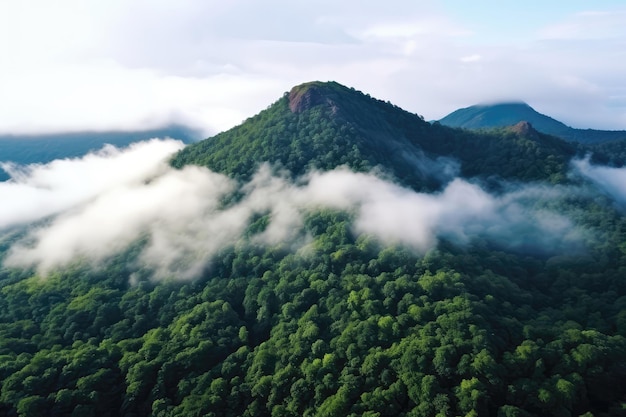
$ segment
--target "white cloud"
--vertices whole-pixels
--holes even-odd
[[[33,133],[70,130],[80,131],[90,130],[152,128],[175,122],[197,126],[207,133],[220,131],[239,123],[260,109],[253,104],[235,105],[235,101],[245,94],[252,98],[271,90],[275,95],[276,82],[271,80],[255,80],[235,74],[218,74],[198,78],[172,75],[162,75],[151,69],[128,69],[112,63],[90,65],[49,66],[45,74],[33,69],[6,74],[0,81],[0,88],[11,101],[0,101],[0,109],[6,118],[3,130]]]
[[[573,167],[581,174],[590,179],[611,196],[616,201],[621,204],[626,204],[626,167],[619,168],[603,166],[591,165],[589,157],[584,159],[578,160],[572,162]]]
[[[411,21],[394,21],[382,23],[378,23],[366,28],[363,32],[358,35],[363,38],[377,38],[382,39],[389,38],[393,39],[412,38],[418,36],[428,36],[459,37],[471,35],[471,32],[462,29],[450,22],[449,20],[438,17],[429,16],[426,18],[418,19]]]
[[[540,31],[540,36],[546,39],[571,40],[585,40],[596,39],[609,40],[612,38],[624,38],[626,35],[626,29],[623,23],[626,16],[626,9],[611,11],[600,11],[588,10],[577,13],[569,17],[562,22],[556,23],[548,26]]]
[[[460,61],[466,63],[477,62],[481,60],[482,58],[482,56],[478,54],[474,54],[466,56],[460,58]]]
[[[441,192],[436,194],[417,193],[370,174],[354,173],[346,169],[312,173],[295,183],[283,176],[274,175],[268,165],[263,165],[248,184],[237,184],[231,179],[203,168],[191,166],[176,170],[164,165],[164,159],[182,146],[177,142],[152,140],[121,151],[109,148],[81,159],[53,162],[47,165],[21,168],[9,187],[0,187],[5,227],[59,213],[32,230],[9,251],[5,264],[15,266],[36,266],[42,274],[78,259],[85,259],[97,264],[141,238],[147,241],[135,267],[153,269],[155,279],[197,277],[220,249],[241,240],[250,220],[256,215],[269,214],[269,226],[251,239],[258,243],[290,243],[302,235],[303,213],[323,206],[354,212],[354,232],[370,234],[387,243],[404,244],[421,253],[434,246],[441,237],[463,244],[475,237],[485,237],[509,248],[558,251],[578,241],[577,231],[567,219],[557,214],[534,209],[531,204],[552,191],[530,187],[496,197],[465,180],[455,179]],[[223,200],[236,190],[243,196],[228,207],[223,207]],[[15,194],[12,187],[21,187],[29,191],[28,199]],[[24,213],[27,206],[37,207],[38,211]]]
[[[235,183],[223,176],[198,167],[188,167],[183,170],[159,169],[157,174],[151,172],[138,181],[130,176],[116,183],[114,187],[102,189],[95,198],[86,200],[62,213],[50,222],[34,230],[26,241],[34,241],[34,247],[29,243],[15,245],[6,262],[15,265],[37,265],[43,274],[51,268],[64,265],[82,256],[96,262],[122,250],[141,236],[148,236],[149,242],[140,259],[157,270],[156,275],[161,278],[175,272],[182,278],[197,273],[215,251],[241,233],[249,215],[248,210],[236,209],[223,211],[219,210],[221,198],[233,189]],[[78,160],[72,169],[75,175],[81,175],[85,167]],[[100,174],[105,176],[108,171],[107,161],[103,160]],[[146,154],[157,143],[153,143],[144,146]],[[107,160],[113,166],[118,155]],[[153,162],[154,169],[161,164]]]
[[[139,183],[168,169],[165,161],[168,156],[183,147],[182,142],[170,140],[155,140],[134,144],[123,151],[109,145],[97,152],[78,159],[57,160],[43,165],[20,166],[8,163],[0,164],[3,169],[12,177],[10,181],[0,182],[0,195],[3,203],[0,207],[0,228],[40,220],[50,215],[73,208],[123,184]]]
[[[508,248],[520,250],[532,249],[539,251],[559,250],[570,245],[576,245],[581,237],[580,233],[567,218],[544,210],[532,209],[532,203],[550,196],[552,198],[561,195],[560,191],[531,186],[509,192],[497,197],[489,194],[476,185],[458,178],[454,180],[439,194],[416,193],[367,174],[356,174],[343,169],[314,175],[306,192],[308,199],[344,209],[357,209],[357,217],[355,225],[357,232],[371,234],[388,243],[398,243],[410,246],[421,252],[431,248],[442,236],[463,245],[476,237],[482,236]]]
[[[264,108],[297,83],[314,80],[336,80],[434,120],[458,108],[503,97],[520,99],[576,127],[625,128],[626,108],[611,97],[624,93],[623,75],[625,71],[623,11],[564,15],[535,36],[513,41],[506,37],[485,40],[481,35],[482,20],[475,24],[481,6],[472,6],[476,13],[453,17],[435,1],[417,2],[401,1],[393,6],[371,1],[339,3],[322,0],[307,2],[288,2],[283,0],[226,2],[192,0],[172,1],[93,1],[61,0],[56,2],[11,0],[0,3],[0,66],[1,113],[0,132],[29,132],[121,128],[143,128],[176,121],[198,125],[208,133],[226,129]],[[458,57],[470,58],[482,56],[481,65],[469,65]]]

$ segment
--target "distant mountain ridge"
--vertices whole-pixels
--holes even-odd
[[[154,138],[163,138],[168,137],[188,143],[192,143],[198,139],[199,133],[188,127],[176,124],[150,130],[124,131],[82,132],[14,135],[8,134],[0,134],[0,162],[12,162],[23,165],[38,163],[47,163],[57,159],[81,157],[89,152],[102,148],[106,143],[119,147],[126,147],[132,143]],[[0,181],[5,181],[10,177],[0,168]]]
[[[570,127],[559,121],[538,112],[525,102],[505,102],[488,105],[476,105],[456,110],[438,121],[440,123],[447,126],[471,129],[485,129],[515,125],[522,121],[527,121],[537,130],[543,133],[555,136],[571,142],[577,142],[585,144],[601,143],[626,139],[626,131],[618,131],[587,129],[578,129]]]

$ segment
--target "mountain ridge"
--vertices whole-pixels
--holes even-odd
[[[169,137],[180,140],[188,144],[198,140],[199,132],[189,127],[182,125],[172,124],[164,127],[147,130],[126,131],[122,130],[102,131],[92,131],[57,133],[39,134],[0,134],[0,162],[11,162],[23,165],[38,163],[47,163],[56,159],[73,158],[79,157],[96,150],[107,144],[113,145],[117,147],[125,147],[133,143],[157,137]],[[10,178],[0,167],[0,182]]]
[[[297,177],[312,169],[330,170],[344,164],[356,171],[366,171],[379,167],[403,184],[416,189],[436,189],[441,183],[441,173],[455,161],[460,162],[460,174],[464,176],[501,177],[519,180],[544,180],[559,181],[565,177],[568,161],[577,151],[576,147],[564,141],[539,132],[506,130],[491,132],[462,131],[439,124],[430,124],[418,115],[335,82],[322,82],[316,81],[295,86],[265,110],[245,121],[240,125],[184,149],[172,159],[172,165],[179,168],[187,164],[203,165],[218,172],[241,178],[249,178],[261,162],[268,162],[286,169]]]
[[[521,121],[528,121],[540,132],[558,137],[571,142],[577,142],[585,144],[594,144],[615,141],[626,138],[626,131],[614,130],[581,129],[573,128],[551,117],[538,112],[527,103],[519,101],[511,101],[492,104],[480,104],[456,110],[437,121],[441,124],[452,127],[457,127],[469,129],[487,129],[513,125]]]

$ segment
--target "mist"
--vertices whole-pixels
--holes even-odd
[[[467,244],[474,238],[481,237],[489,239],[503,247],[516,250],[551,251],[579,246],[582,233],[568,218],[557,213],[533,207],[537,201],[564,195],[564,190],[557,190],[538,185],[530,185],[514,188],[508,192],[495,196],[485,191],[478,185],[459,178],[454,179],[438,194],[417,193],[367,174],[356,174],[343,169],[313,175],[307,191],[307,195],[330,206],[358,211],[355,226],[357,233],[371,234],[386,243],[407,245],[422,253],[435,246],[440,238],[446,238],[458,244]]]
[[[590,156],[580,160],[576,160],[572,162],[575,171],[594,182],[601,189],[622,206],[626,205],[626,167],[619,168],[594,165],[590,164]]]
[[[65,210],[96,197],[123,184],[130,184],[143,181],[162,172],[167,169],[165,158],[184,146],[182,142],[171,140],[154,140],[135,143],[123,151],[112,146],[108,145],[97,151],[80,158],[55,160],[47,164],[35,164],[23,166],[7,162],[0,162],[0,166],[10,177],[10,181],[0,182],[0,195],[3,203],[0,207],[0,228],[23,223],[36,221],[48,216]]]
[[[57,161],[44,165],[5,167],[12,177],[10,181],[0,185],[0,196],[3,202],[0,229],[34,222],[25,237],[12,245],[4,261],[6,266],[36,268],[41,275],[80,259],[96,266],[140,239],[145,241],[135,267],[153,271],[153,279],[192,279],[198,276],[222,248],[241,241],[253,216],[268,214],[270,222],[264,231],[248,238],[256,244],[288,244],[294,247],[305,243],[302,230],[304,214],[316,209],[329,208],[349,211],[354,214],[354,233],[372,235],[385,244],[401,244],[421,254],[435,246],[442,237],[463,246],[475,238],[487,238],[504,247],[516,250],[560,251],[579,245],[582,233],[567,217],[545,209],[535,208],[537,200],[563,195],[563,191],[541,186],[523,186],[496,196],[487,192],[478,185],[459,178],[451,180],[442,191],[434,194],[418,193],[372,174],[354,173],[344,167],[325,172],[314,171],[296,181],[276,173],[268,164],[262,164],[250,182],[243,184],[202,167],[189,166],[177,171],[167,164],[169,157],[183,146],[180,142],[169,140],[151,140],[123,149],[108,147],[79,159]],[[234,193],[242,196],[229,204],[225,204]]]

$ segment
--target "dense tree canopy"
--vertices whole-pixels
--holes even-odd
[[[391,175],[403,184],[418,189],[430,189],[438,187],[447,170],[455,170],[455,161],[459,161],[461,174],[467,177],[481,176],[527,181],[547,180],[557,182],[564,180],[570,158],[578,152],[583,154],[586,148],[577,149],[574,145],[535,131],[521,133],[505,128],[488,132],[473,132],[427,123],[419,116],[405,111],[389,103],[374,99],[364,94],[333,83],[312,83],[302,94],[324,95],[323,103],[304,107],[301,112],[290,110],[290,94],[286,94],[270,107],[236,127],[209,139],[187,147],[176,156],[172,162],[175,167],[193,164],[206,166],[213,170],[241,178],[249,178],[256,170],[260,162],[268,162],[283,167],[296,176],[301,175],[312,168],[326,170],[345,165],[356,171],[367,171],[375,167]]]
[[[586,259],[533,256],[502,252],[482,241],[463,249],[445,245],[421,257],[399,247],[382,247],[368,237],[352,237],[348,214],[324,211],[310,214],[306,227],[313,236],[313,252],[298,254],[280,247],[266,248],[252,246],[225,248],[213,268],[197,281],[129,284],[130,262],[123,254],[98,273],[80,264],[44,279],[23,277],[19,271],[3,270],[0,306],[0,406],[6,415],[159,415],[512,415],[619,415],[626,394],[622,382],[626,376],[625,254],[618,250],[597,250]],[[617,217],[609,220],[615,231],[606,236],[613,248],[623,239],[624,219]]]

